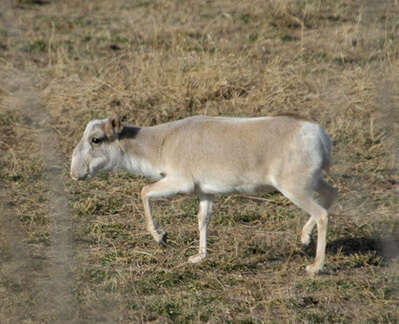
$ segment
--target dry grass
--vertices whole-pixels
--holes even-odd
[[[7,323],[264,323],[399,323],[399,225],[398,212],[399,64],[398,1],[291,0],[251,1],[106,1],[8,0],[0,4],[0,202],[0,323]],[[139,199],[139,189],[147,180],[123,174],[103,175],[88,183],[72,182],[68,177],[70,155],[88,119],[106,117],[116,111],[128,122],[140,125],[151,125],[196,114],[247,116],[257,116],[281,113],[297,113],[316,120],[325,126],[334,143],[334,164],[329,181],[339,188],[339,197],[331,211],[327,272],[313,279],[307,277],[303,267],[313,259],[313,249],[303,250],[299,241],[300,230],[307,217],[279,194],[252,197],[234,196],[218,198],[210,231],[210,258],[200,265],[187,264],[187,257],[195,253],[198,243],[196,219],[197,201],[192,196],[154,202],[154,214],[171,238],[167,248],[160,248],[144,230],[142,205]]]

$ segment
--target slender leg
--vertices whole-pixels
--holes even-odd
[[[327,232],[328,224],[328,212],[324,208],[320,207],[317,212],[317,216],[315,216],[317,225],[318,236],[317,241],[316,256],[315,260],[313,264],[306,267],[307,273],[314,274],[319,272],[322,270],[325,263],[326,255]]]
[[[313,229],[316,224],[316,220],[315,220],[312,215],[304,226],[302,230],[301,241],[305,246],[308,246],[310,244],[311,240],[311,236]]]
[[[319,196],[320,205],[327,209],[330,207],[334,200],[337,194],[337,190],[322,179],[320,178],[315,189]],[[311,216],[308,221],[304,226],[302,231],[301,242],[306,246],[310,243],[312,230],[316,224],[316,220]]]
[[[152,212],[150,202],[150,198],[168,197],[176,194],[179,192],[187,192],[190,190],[182,190],[181,185],[178,181],[172,181],[169,179],[165,178],[157,182],[146,186],[142,188],[141,195],[143,203],[146,222],[146,227],[156,241],[161,244],[165,244],[166,234],[163,230],[158,228],[152,217]]]
[[[189,262],[193,263],[197,263],[203,260],[207,255],[207,236],[208,232],[207,231],[213,204],[213,196],[209,195],[201,195],[200,198],[200,206],[199,211],[197,216],[198,218],[199,230],[200,234],[199,253],[189,258]]]
[[[327,229],[328,225],[328,213],[326,209],[321,206],[313,199],[311,191],[307,188],[296,188],[291,191],[281,191],[284,195],[299,207],[311,215],[311,219],[307,223],[304,228],[309,228],[314,226],[313,223],[314,221],[317,225],[318,235],[317,241],[316,256],[314,263],[306,267],[307,273],[314,274],[320,272],[324,266],[326,255],[325,251],[326,249]]]

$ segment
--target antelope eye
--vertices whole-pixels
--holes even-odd
[[[93,137],[91,141],[93,143],[97,144],[101,142],[102,140],[102,139],[94,137]]]

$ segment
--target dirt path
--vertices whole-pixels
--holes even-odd
[[[74,265],[72,238],[72,224],[71,215],[68,204],[68,195],[64,188],[63,177],[63,164],[65,159],[59,154],[57,135],[50,127],[51,123],[40,102],[40,93],[35,89],[33,79],[27,74],[20,72],[14,74],[13,79],[3,79],[3,88],[9,89],[9,96],[6,100],[31,122],[33,140],[39,144],[43,166],[42,180],[48,204],[49,234],[50,245],[43,251],[42,260],[35,260],[28,254],[29,249],[24,242],[22,235],[19,229],[18,219],[13,216],[13,211],[3,206],[3,216],[2,236],[7,242],[11,262],[1,264],[3,268],[8,267],[3,276],[18,276],[13,279],[28,285],[30,293],[34,298],[36,307],[32,311],[38,318],[42,317],[53,323],[75,323],[78,316],[78,310],[75,304],[73,293],[74,282],[72,276]],[[40,263],[39,269],[34,270],[34,263]],[[6,188],[3,188],[3,198],[7,195]]]
[[[63,179],[63,166],[65,159],[59,152],[59,144],[57,135],[51,128],[51,122],[40,100],[40,92],[33,74],[18,68],[10,68],[8,73],[0,73],[1,87],[8,95],[4,99],[7,104],[31,121],[30,124],[32,140],[39,144],[43,166],[42,180],[49,213],[49,246],[43,249],[41,257],[33,257],[29,252],[30,248],[24,239],[19,222],[12,207],[7,205],[7,197],[11,194],[5,186],[1,187],[0,196],[2,202],[1,207],[1,237],[3,241],[3,254],[1,266],[1,274],[3,282],[8,282],[14,286],[14,292],[18,295],[25,294],[24,299],[27,303],[13,309],[12,317],[2,319],[2,323],[7,320],[15,323],[28,318],[50,323],[77,323],[78,310],[73,293],[74,286],[73,271],[75,264],[73,255],[72,232],[72,219],[68,204],[68,195],[65,189]],[[11,1],[3,1],[2,5],[3,23],[13,37],[19,37],[22,32],[17,25],[18,19],[13,10]]]

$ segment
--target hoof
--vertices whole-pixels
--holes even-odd
[[[167,241],[167,233],[164,231],[160,229],[158,229],[154,234],[153,232],[153,236],[157,243],[161,245],[161,246],[165,246]]]
[[[310,265],[306,266],[306,271],[309,275],[313,276],[320,273],[322,271],[322,267],[318,266],[316,266],[312,264],[313,265]]]
[[[165,247],[166,247],[167,243],[167,240],[168,234],[165,232],[162,237],[162,238],[158,243],[160,246]]]
[[[196,264],[194,263],[199,263],[204,259],[206,258],[206,255],[196,254],[198,255],[196,255],[189,257],[188,261],[191,263]]]

